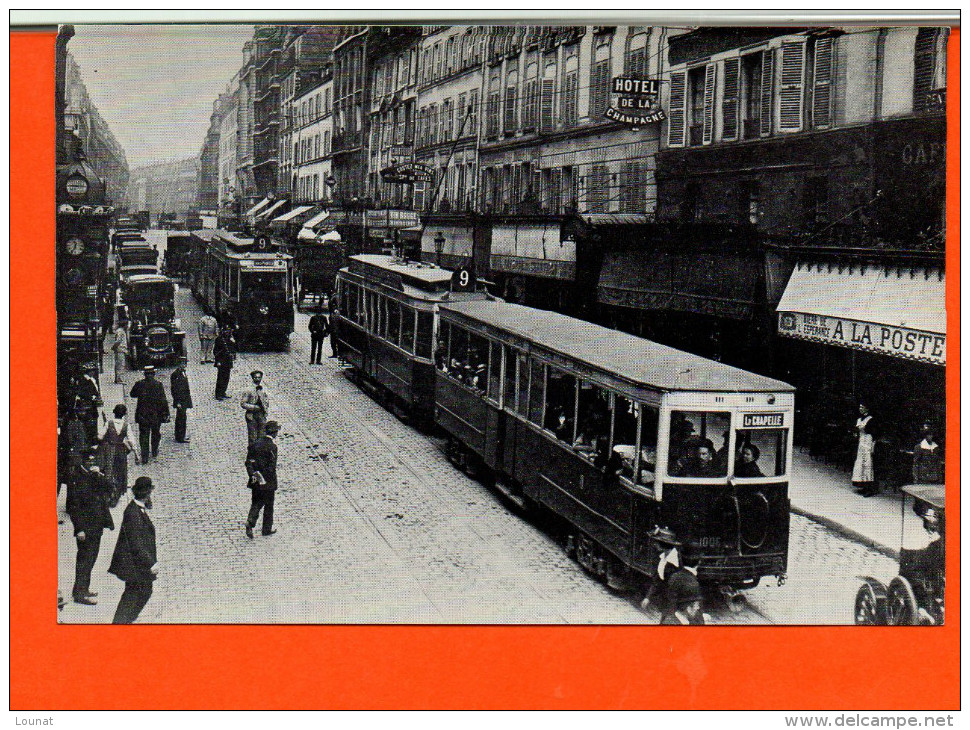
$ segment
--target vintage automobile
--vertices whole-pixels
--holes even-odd
[[[855,601],[855,623],[861,625],[942,625],[944,620],[945,554],[944,486],[923,484],[902,487],[901,547],[899,555],[899,574],[889,582],[888,587],[872,576],[859,576],[864,581],[857,593]]]
[[[192,246],[192,233],[185,231],[169,231],[167,235],[167,241],[164,258],[162,273],[176,280],[189,276]]]
[[[185,334],[175,316],[174,297],[177,286],[170,278],[157,274],[136,274],[122,278],[119,296],[123,316],[127,322],[129,341],[128,363],[131,368],[147,364],[171,364],[185,354]]]

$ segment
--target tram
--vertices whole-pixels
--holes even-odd
[[[699,561],[698,580],[728,592],[753,587],[766,575],[784,581],[787,565],[794,389],[788,384],[560,314],[497,301],[441,302],[435,387],[435,422],[450,437],[452,458],[479,471],[519,504],[545,507],[568,523],[568,548],[584,568],[618,588],[637,575],[653,577],[662,547],[652,536],[659,530],[671,531]]]
[[[489,295],[474,290],[469,279],[453,286],[454,273],[434,265],[375,254],[350,256],[347,267],[337,273],[335,287],[336,306],[331,317],[332,337],[336,337],[342,358],[351,364],[358,375],[378,388],[391,404],[399,406],[413,415],[418,423],[431,424],[434,399],[434,325],[436,308],[441,302],[485,299]]]
[[[259,344],[285,350],[294,327],[294,297],[292,257],[275,250],[267,244],[259,245],[251,238],[240,238],[226,231],[216,230],[210,234],[194,236],[192,290],[202,308],[218,317],[230,316],[237,325],[236,338],[240,346]]]

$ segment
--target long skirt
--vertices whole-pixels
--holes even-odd
[[[111,482],[114,488],[112,498],[113,502],[127,490],[128,474],[128,453],[124,445],[116,447],[103,442],[100,457],[100,464],[102,471]]]
[[[852,474],[852,482],[854,486],[871,486],[875,481],[873,462],[874,440],[871,434],[860,434],[857,452]]]

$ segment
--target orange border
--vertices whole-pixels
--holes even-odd
[[[17,32],[11,33],[11,424],[31,423],[11,433],[11,491],[10,710],[100,709],[589,708],[613,709],[827,709],[938,710],[959,708],[959,489],[949,489],[947,625],[941,629],[715,627],[699,630],[652,627],[371,627],[133,626],[57,626],[55,605],[57,553],[53,498],[55,477],[53,253],[54,215],[53,33]],[[948,107],[948,430],[947,481],[959,484],[959,31],[954,29],[950,40]],[[140,676],[136,693],[124,688]]]

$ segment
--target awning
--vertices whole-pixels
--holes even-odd
[[[338,231],[333,230],[328,232],[327,232],[320,235],[317,240],[321,243],[338,243],[342,240],[340,235]]]
[[[496,271],[573,281],[576,276],[576,242],[562,239],[559,223],[540,223],[498,224],[493,226],[490,262],[491,268]]]
[[[683,251],[643,247],[634,249],[607,251],[604,255],[597,295],[599,301],[606,304],[648,310],[682,311],[741,320],[752,318],[755,310],[755,292],[761,265],[756,257],[730,251]]]
[[[308,220],[304,223],[304,228],[312,230],[328,218],[330,214],[330,210],[324,210]]]
[[[285,204],[285,200],[281,199],[276,201],[268,208],[258,213],[255,217],[258,221],[266,218],[271,215],[275,211]]]
[[[263,208],[270,202],[268,198],[264,198],[263,200],[258,203],[246,212],[244,216],[249,216],[254,215]]]
[[[839,265],[834,263],[799,263],[790,278],[778,307],[780,335],[942,365],[946,362],[945,276],[942,270],[916,266]]]
[[[302,213],[310,210],[312,206],[299,206],[279,216],[272,221],[272,223],[286,223]]]

